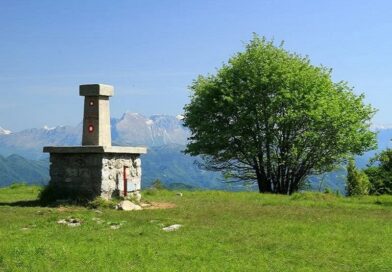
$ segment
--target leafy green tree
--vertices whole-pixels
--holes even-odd
[[[355,165],[354,159],[350,159],[348,163],[347,172],[347,184],[346,189],[348,197],[349,196],[354,196],[367,195],[369,194],[370,184],[369,180],[367,176],[364,172],[357,169]]]
[[[324,67],[311,65],[309,59],[287,51],[282,46],[275,46],[273,42],[255,35],[244,51],[236,54],[213,75],[199,76],[191,85],[191,102],[184,107],[185,115],[184,123],[192,132],[185,152],[192,155],[201,155],[204,159],[203,166],[209,170],[221,171],[232,180],[257,182],[260,192],[269,192],[290,194],[298,190],[307,176],[329,170],[349,154],[359,154],[375,146],[375,136],[369,129],[369,123],[375,111],[370,105],[363,105],[363,95],[356,96],[348,85],[343,82],[334,83],[331,79],[331,70]]]
[[[392,194],[392,149],[386,149],[371,159],[369,167],[365,169],[365,172],[369,178],[371,186],[370,190],[370,194]]]

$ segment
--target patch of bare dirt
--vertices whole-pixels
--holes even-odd
[[[150,205],[143,208],[144,209],[167,209],[174,208],[177,206],[173,203],[163,202],[151,202],[149,203]]]

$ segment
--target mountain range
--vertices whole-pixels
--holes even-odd
[[[181,116],[176,117],[167,115],[154,115],[148,118],[137,113],[126,113],[119,119],[111,118],[111,129],[113,145],[138,146],[142,146],[153,147],[172,144],[181,145],[185,145],[189,132],[182,124]],[[42,128],[35,128],[23,130],[19,132],[13,132],[4,129],[0,130],[0,154],[5,155],[18,154],[30,159],[40,159],[46,156],[42,151],[42,146],[75,146],[80,145],[82,136],[82,122],[75,126],[59,126],[50,128],[46,126]]]
[[[148,146],[148,153],[142,157],[143,165],[143,186],[149,186],[155,179],[159,179],[167,186],[186,186],[204,188],[239,190],[239,185],[230,186],[222,181],[222,176],[218,173],[205,171],[199,168],[195,162],[200,158],[191,157],[183,153],[187,139],[190,134],[188,129],[183,126],[182,116],[154,115],[147,117],[137,113],[126,112],[121,118],[111,118],[111,129],[113,145],[130,146]],[[44,183],[49,180],[48,169],[48,155],[42,152],[42,146],[76,146],[81,144],[82,122],[75,126],[65,126],[34,128],[14,132],[0,127],[0,186],[9,184],[14,181],[24,181],[30,183]],[[345,172],[341,170],[325,175],[324,178],[314,177],[310,178],[313,189],[324,187],[330,187],[343,192]],[[391,146],[392,128],[388,127],[374,127],[378,132],[378,151]],[[363,156],[357,157],[356,162],[359,167],[364,167],[377,150],[366,152]]]
[[[183,153],[189,132],[183,125],[182,116],[156,115],[146,117],[140,114],[127,112],[119,119],[111,118],[111,129],[113,145],[130,146],[148,146],[148,153],[142,157],[143,165],[143,186],[149,186],[154,180],[159,179],[168,187],[189,187],[223,189],[229,186],[222,182],[221,174],[201,170],[195,162],[198,158],[191,157]],[[0,130],[0,153],[1,157],[0,171],[4,174],[0,175],[0,186],[7,185],[15,181],[24,181],[28,183],[41,183],[49,181],[48,160],[48,154],[42,152],[42,146],[75,146],[80,145],[82,136],[82,122],[75,126],[63,126],[26,129],[16,133],[5,129]],[[30,168],[36,169],[36,173],[31,173]],[[15,163],[17,157],[19,164]]]

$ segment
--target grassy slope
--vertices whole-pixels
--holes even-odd
[[[162,191],[145,197],[149,200],[175,203],[177,207],[173,209],[126,212],[102,209],[102,213],[78,207],[54,208],[10,206],[7,202],[34,199],[39,187],[0,188],[0,271],[392,271],[392,197],[352,199],[337,199],[331,195],[304,194],[291,196],[260,195],[256,193],[232,193],[211,191],[199,192],[184,192],[184,197],[178,197],[172,192]],[[82,227],[72,228],[57,224],[56,220],[73,216],[83,219]],[[168,225],[177,223],[183,224],[183,228],[175,232],[167,233],[162,231],[160,224]],[[110,223],[122,223],[122,227],[116,230],[110,229]],[[95,218],[99,218],[105,222],[98,224]]]
[[[49,179],[48,173],[48,168],[49,162],[46,160],[29,160],[18,155],[13,154],[5,158],[0,155],[0,187],[9,185],[14,182],[19,181],[27,181],[28,183],[39,184],[46,184]]]

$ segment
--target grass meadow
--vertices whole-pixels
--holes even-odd
[[[248,192],[238,193],[215,191],[182,191],[182,198],[172,191],[158,190],[148,190],[143,193],[144,201],[175,204],[174,208],[125,212],[101,207],[96,209],[74,206],[43,207],[35,200],[41,188],[34,186],[16,185],[0,189],[0,271],[191,271],[365,271],[392,271],[392,197],[387,196],[354,198],[339,197],[332,194],[308,193],[295,194],[291,196],[269,195]],[[81,226],[74,227],[58,224],[57,220],[73,217],[83,220]],[[164,232],[161,227],[180,223],[183,227],[174,232]]]

